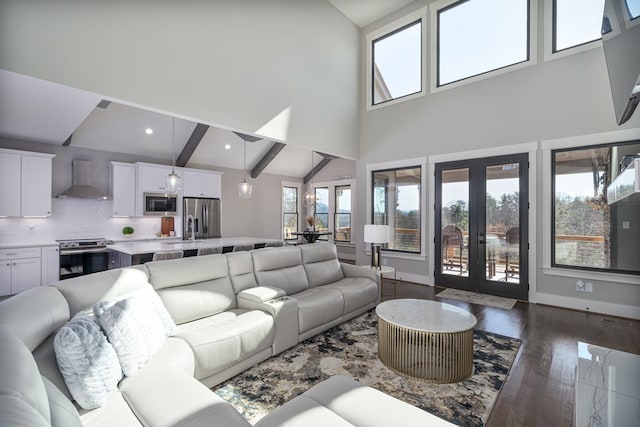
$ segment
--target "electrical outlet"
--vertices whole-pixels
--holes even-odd
[[[593,292],[593,283],[589,282],[585,282],[584,285],[584,291],[587,292]]]
[[[583,292],[585,291],[585,282],[581,280],[578,280],[576,283],[576,291]]]

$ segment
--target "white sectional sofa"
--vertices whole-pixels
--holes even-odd
[[[379,278],[371,270],[342,264],[338,261],[334,244],[319,243],[295,247],[272,248],[148,263],[144,265],[108,271],[66,280],[22,293],[0,303],[0,425],[95,426],[151,426],[200,425],[232,427],[249,425],[233,408],[208,389],[213,386],[309,337],[373,308],[379,300]],[[350,388],[363,389],[348,379],[336,379],[314,391],[295,399],[261,421],[262,425],[313,425],[285,414],[307,407],[317,392],[326,397],[332,386],[339,395]],[[98,360],[94,347],[116,359],[118,378],[110,390],[108,384],[114,371]],[[87,386],[105,389],[98,404],[88,403],[84,394]],[[409,405],[401,405],[409,420],[432,416]],[[85,366],[92,373],[79,389],[75,375]],[[76,357],[80,347],[80,363],[59,365],[60,357]],[[345,419],[341,409],[325,407],[324,411]],[[83,329],[87,325],[98,325],[98,337],[93,333]],[[356,425],[372,425],[364,413]],[[402,403],[380,393],[393,406]],[[96,320],[84,314],[94,312]]]

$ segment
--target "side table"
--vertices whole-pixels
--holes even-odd
[[[380,266],[380,269],[376,269],[369,265],[362,265],[362,267],[367,267],[371,269],[379,275],[381,279],[380,293],[380,297],[382,297],[382,279],[386,277],[391,278],[392,276],[394,283],[394,298],[396,297],[397,285],[396,273],[396,269],[392,266],[384,265]]]

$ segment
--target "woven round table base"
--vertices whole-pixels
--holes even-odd
[[[433,383],[450,383],[462,381],[470,377],[473,372],[473,329],[451,333],[422,331],[410,329],[387,322],[379,317],[378,322],[378,355],[382,363],[393,371]]]

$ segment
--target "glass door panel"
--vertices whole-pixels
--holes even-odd
[[[435,281],[435,285],[525,300],[528,296],[526,253],[528,184],[527,154],[520,154],[490,158],[467,160],[436,165]]]
[[[468,275],[468,247],[469,225],[469,168],[464,168],[447,170],[442,172],[441,209],[441,236],[440,240],[441,248],[440,252],[442,260],[440,273],[444,274],[466,276]]]

